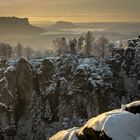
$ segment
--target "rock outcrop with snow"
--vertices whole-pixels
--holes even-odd
[[[125,106],[125,108],[113,110],[102,114],[89,120],[83,127],[79,128],[75,128],[58,132],[56,135],[52,136],[49,140],[125,140],[134,140],[139,139],[140,135],[139,131],[140,127],[140,117],[139,113],[140,101],[136,101],[138,102],[132,102],[132,103]],[[129,108],[129,111],[126,111],[126,109],[127,108]]]

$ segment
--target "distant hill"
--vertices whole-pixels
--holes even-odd
[[[46,31],[42,28],[34,26],[30,24],[28,18],[24,18],[10,17],[0,17],[0,34],[3,35],[33,35],[45,32]]]
[[[57,22],[55,23],[57,24],[52,25],[51,28],[59,29],[68,28],[77,28],[79,27],[75,24],[71,22],[59,21]]]

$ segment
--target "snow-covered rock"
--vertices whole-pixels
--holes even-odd
[[[64,130],[59,132],[48,140],[78,140],[77,134],[78,128],[74,127],[76,128],[73,128],[68,130]]]
[[[119,112],[108,116],[104,123],[102,127],[102,129],[105,133],[108,136],[114,140],[125,140],[123,139],[130,140],[136,140],[139,136],[140,138],[140,132],[139,134],[140,126],[140,117],[132,113],[125,111],[121,111],[123,112]]]
[[[89,120],[83,127],[76,129],[76,131],[69,131],[74,129],[67,130],[61,131],[49,139],[52,140],[74,140],[88,139],[92,139],[96,138],[98,140],[102,139],[123,140],[136,140],[140,138],[140,132],[139,134],[140,126],[140,116],[131,112],[123,110],[124,109],[116,109],[102,114]],[[127,105],[130,107],[135,106],[139,107],[138,106],[140,103],[140,101],[136,101],[138,102],[133,102],[130,104]],[[75,132],[77,137],[71,137],[71,139],[68,138],[70,137],[68,136],[73,135]],[[139,108],[135,108],[135,110],[139,111]]]

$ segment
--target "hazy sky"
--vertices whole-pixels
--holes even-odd
[[[0,0],[0,16],[14,16],[25,17],[29,17],[31,22],[39,22],[54,21],[63,20],[77,22],[88,22],[93,21],[97,22],[106,21],[140,21],[140,0]]]

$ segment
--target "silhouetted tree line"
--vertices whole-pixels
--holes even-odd
[[[19,43],[17,45],[13,46],[9,44],[5,43],[0,43],[0,58],[4,58],[8,59],[11,58],[17,58],[26,57],[28,59],[42,57],[47,55],[47,56],[51,55],[49,54],[53,52],[46,50],[43,50],[39,49],[41,50],[36,50],[28,46],[26,46],[26,47]]]
[[[56,48],[56,51],[58,56],[65,52],[68,52],[74,54],[89,56],[94,55],[99,57],[103,57],[103,58],[107,55],[110,50],[111,53],[111,49],[112,49],[114,45],[111,43],[110,43],[109,39],[104,36],[100,37],[101,38],[95,39],[95,38],[92,33],[93,32],[88,31],[84,36],[80,36],[79,38],[75,38],[68,40],[67,41],[65,37],[59,38],[58,38],[55,40],[53,42]]]
[[[46,48],[44,49],[38,48],[40,49],[36,50],[28,46],[25,46],[19,43],[17,45],[13,46],[9,44],[4,43],[0,43],[0,57],[9,58],[17,58],[26,57],[27,59],[36,58],[40,58],[48,56],[55,56],[56,54],[59,56],[62,54],[67,52],[76,55],[87,56],[91,56],[93,55],[99,57],[97,58],[102,57],[102,58],[106,57],[108,53],[112,51],[111,49],[113,49],[114,45],[113,43],[110,43],[109,39],[104,36],[101,37],[97,39],[96,40],[92,33],[93,32],[88,31],[84,36],[82,34],[79,38],[75,38],[68,40],[67,41],[65,37],[56,38],[53,42],[55,49],[53,50],[47,50]],[[56,52],[53,51],[56,50]]]
[[[12,46],[10,44],[0,43],[0,56],[3,57],[10,58],[12,54]]]

